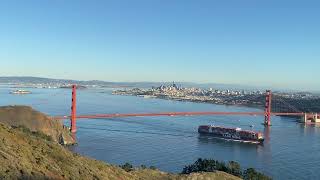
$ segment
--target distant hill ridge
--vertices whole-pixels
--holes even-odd
[[[158,82],[150,82],[146,81],[134,82],[117,82],[113,81],[91,80],[86,80],[88,81],[83,80],[61,79],[48,78],[28,76],[0,76],[0,83],[63,83],[68,84],[91,85],[98,85],[104,87],[124,87],[132,88],[130,87],[146,88],[150,88],[154,85],[156,87],[162,85],[170,85],[173,83],[168,81]],[[209,88],[220,89],[220,90],[224,89],[235,90],[249,90],[247,91],[256,90],[261,90],[263,91],[267,89],[271,89],[275,91],[292,92],[298,92],[305,91],[314,93],[320,96],[320,90],[314,89],[313,90],[288,88],[284,86],[282,87],[274,87],[266,85],[265,86],[238,84],[211,83],[205,83],[183,82],[175,81],[176,84],[185,87]],[[173,76],[173,80],[175,80],[174,78]]]
[[[0,83],[64,83],[69,84],[90,85],[97,85],[109,87],[116,86],[131,87],[146,88],[150,88],[153,86],[167,85],[171,85],[173,83],[171,82],[147,82],[149,81],[141,82],[114,82],[110,81],[92,80],[84,81],[80,80],[62,79],[56,79],[39,77],[25,76],[3,76],[1,77],[0,78]],[[181,85],[184,87],[192,87],[207,88],[230,89],[262,89],[257,87],[251,86],[242,85],[214,83],[204,83],[182,82],[175,82],[176,84]]]

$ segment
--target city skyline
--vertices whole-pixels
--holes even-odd
[[[33,0],[26,2],[13,0],[2,2],[0,8],[1,33],[0,54],[2,71],[0,76],[31,76],[83,80],[99,80],[119,82],[139,82],[143,81],[158,82],[168,81],[233,84],[274,87],[320,91],[320,84],[317,79],[320,64],[319,57],[320,38],[318,33],[320,29],[320,25],[316,22],[320,18],[319,3],[315,1],[302,2],[298,1],[270,1],[266,2],[244,1],[240,2],[232,1],[227,2],[209,1],[196,2],[192,1],[138,1],[134,2],[126,1],[89,1],[39,1]]]

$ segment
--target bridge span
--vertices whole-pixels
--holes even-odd
[[[191,116],[212,115],[245,115],[260,116],[264,116],[266,112],[218,112],[211,111],[207,112],[171,112],[151,113],[126,113],[122,114],[117,113],[109,114],[104,114],[84,115],[79,115],[75,117],[78,119],[97,119],[102,118],[100,119],[107,118],[128,117],[139,117],[160,116]],[[274,116],[302,116],[305,114],[303,113],[272,113],[269,115]],[[70,116],[55,116],[52,118],[59,119],[69,119],[72,117]]]
[[[308,120],[312,119],[316,122],[319,121],[320,123],[320,118],[317,113],[292,112],[272,112],[271,110],[272,94],[270,90],[266,90],[265,104],[264,111],[256,112],[215,112],[211,111],[205,112],[165,112],[143,113],[125,113],[117,114],[119,113],[107,114],[98,114],[76,115],[76,85],[72,85],[72,97],[71,116],[53,116],[54,119],[71,119],[71,132],[77,132],[76,123],[76,119],[103,119],[107,118],[128,117],[139,117],[162,116],[190,116],[213,115],[233,115],[264,116],[264,126],[271,126],[271,116],[300,116],[304,118],[304,122],[308,121]]]

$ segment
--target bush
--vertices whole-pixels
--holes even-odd
[[[13,128],[16,129],[17,129],[28,135],[41,138],[42,139],[44,139],[48,141],[53,141],[52,137],[47,135],[40,131],[32,131],[28,128],[22,125],[20,125],[16,127],[14,125]]]
[[[133,169],[133,165],[132,165],[129,163],[125,163],[124,165],[120,165],[121,168],[128,172],[132,171]]]
[[[149,169],[153,170],[157,170],[158,169],[154,166],[150,166]]]
[[[128,172],[135,170],[142,169],[147,169],[156,170],[158,169],[154,166],[150,166],[148,169],[146,165],[140,165],[140,167],[136,167],[136,168],[131,164],[127,162],[127,163],[124,164],[119,166],[121,168]]]
[[[271,180],[271,178],[259,172],[252,168],[250,168],[242,172],[240,164],[234,161],[230,161],[226,166],[224,162],[222,162],[211,159],[203,159],[199,158],[196,162],[190,165],[185,166],[182,171],[182,174],[188,174],[198,172],[210,172],[221,171],[226,172],[235,176],[240,177],[246,180]]]
[[[230,174],[240,177],[242,176],[242,172],[241,169],[240,164],[234,161],[229,161],[228,165],[227,166],[227,170],[228,168],[227,172]]]
[[[248,168],[250,169],[245,170],[243,174],[243,179],[248,180],[270,180],[273,179],[261,173],[256,171],[256,170],[252,168]]]
[[[182,174],[189,174],[195,172],[214,172],[215,170],[226,169],[224,163],[220,163],[220,162],[210,159],[203,159],[199,158],[195,163],[187,166],[183,169]]]

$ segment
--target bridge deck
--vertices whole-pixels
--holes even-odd
[[[190,116],[209,115],[251,115],[256,116],[254,115],[264,116],[266,112],[161,112],[159,113],[139,113],[115,114],[104,114],[84,115],[77,115],[76,118],[78,119],[105,118],[125,117],[141,117],[160,116]],[[271,115],[276,116],[280,115],[285,116],[302,116],[305,114],[303,113],[271,113]],[[68,119],[71,117],[69,116],[55,116],[52,118],[57,119]]]

